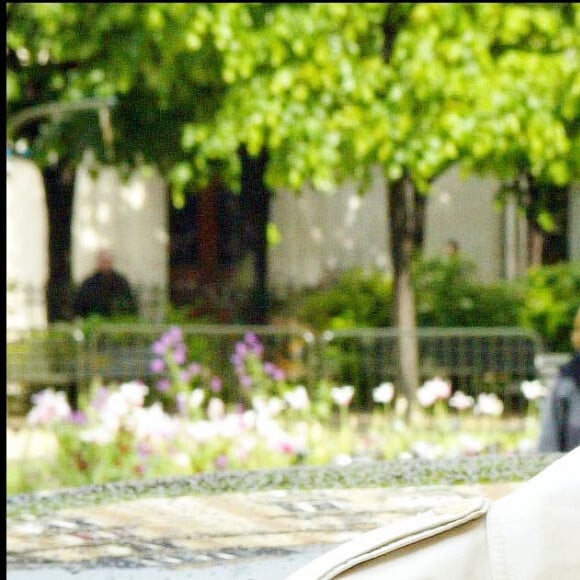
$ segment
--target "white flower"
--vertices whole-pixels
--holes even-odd
[[[417,398],[420,405],[425,408],[430,407],[437,401],[437,395],[434,389],[425,384],[417,390]]]
[[[244,432],[244,426],[240,415],[229,414],[217,423],[218,427],[218,431],[219,435],[225,438],[230,439],[234,439]]]
[[[333,400],[338,406],[345,407],[349,406],[352,401],[354,394],[354,386],[346,385],[341,387],[333,387],[331,391],[331,396]]]
[[[521,393],[523,393],[527,400],[535,400],[546,396],[548,391],[543,385],[540,380],[534,380],[532,381],[523,381],[520,386]]]
[[[352,463],[352,459],[350,455],[346,454],[339,454],[334,457],[334,463],[339,466],[346,466],[351,464]]]
[[[387,404],[391,402],[394,396],[394,385],[389,382],[383,382],[377,387],[373,389],[373,402],[381,404]]]
[[[482,393],[478,395],[476,406],[473,411],[477,414],[488,415],[497,417],[502,415],[504,407],[503,403],[495,393]]]
[[[246,460],[257,444],[256,437],[252,435],[246,435],[235,442],[236,446],[234,448],[234,454],[238,459],[242,460]]]
[[[195,388],[191,393],[189,397],[189,405],[190,409],[195,410],[199,408],[203,402],[204,398],[205,398],[205,394],[204,390],[200,388]]]
[[[531,453],[535,451],[537,447],[537,442],[531,439],[526,438],[521,440],[518,445],[518,451],[522,453]]]
[[[161,403],[157,402],[147,408],[137,409],[135,417],[135,434],[138,439],[146,439],[150,438],[157,439],[170,439],[174,438],[179,430],[179,423],[175,418],[165,413],[162,407]]]
[[[273,397],[267,400],[260,396],[252,397],[252,404],[257,414],[261,417],[272,417],[276,416],[284,409],[285,405],[284,401],[277,397]]]
[[[274,417],[280,414],[282,410],[286,407],[284,402],[281,398],[277,397],[271,397],[267,403],[270,416]]]
[[[427,388],[432,389],[437,399],[447,399],[451,394],[451,386],[449,382],[444,380],[439,377],[436,377],[424,383],[423,387]]]
[[[187,428],[187,434],[196,441],[202,443],[212,440],[218,435],[218,425],[216,422],[204,420],[192,422]]]
[[[485,444],[479,439],[473,436],[466,434],[461,434],[459,437],[459,443],[462,454],[468,456],[473,456],[478,455],[485,449]]]
[[[34,406],[27,415],[27,423],[31,425],[37,425],[46,426],[56,422],[70,418],[72,412],[65,393],[61,391],[57,392],[50,388],[42,391],[32,396]]]
[[[176,452],[171,455],[171,457],[176,466],[189,470],[191,467],[191,460],[188,454],[184,452]]]
[[[129,413],[130,407],[128,400],[119,390],[114,392],[110,393],[104,402],[100,410],[100,418],[105,422],[118,422],[121,418]]]
[[[82,430],[79,434],[79,439],[84,442],[91,443],[95,443],[98,445],[102,446],[107,444],[113,442],[116,436],[116,431],[109,429],[104,425],[100,425],[89,429]]]
[[[435,459],[442,456],[443,452],[440,446],[435,445],[424,441],[417,441],[412,447],[413,453],[420,458],[425,459]]]
[[[216,397],[212,397],[208,402],[207,413],[209,420],[215,421],[223,418],[225,414],[225,406],[224,402],[220,399]]]
[[[253,429],[256,425],[257,419],[257,414],[252,408],[243,412],[240,419],[242,425],[245,430],[249,430]]]
[[[305,452],[306,444],[302,437],[292,435],[281,429],[269,439],[269,447],[280,453],[290,455],[294,455]]]
[[[472,396],[467,395],[458,389],[454,394],[449,400],[449,406],[458,410],[459,411],[464,411],[470,408],[474,405],[474,400]]]
[[[144,384],[138,381],[132,381],[120,385],[119,391],[129,405],[133,407],[142,407],[146,396],[150,389]]]
[[[284,393],[284,398],[290,407],[295,410],[306,410],[309,406],[310,402],[306,388],[302,385],[298,385],[294,390]]]

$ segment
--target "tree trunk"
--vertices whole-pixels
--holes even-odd
[[[254,282],[248,306],[247,321],[252,324],[266,324],[268,320],[270,302],[268,287],[268,263],[267,228],[270,216],[270,203],[272,195],[271,191],[266,187],[264,178],[266,170],[268,158],[267,152],[263,151],[258,157],[251,157],[245,148],[241,148],[240,153],[242,167],[241,174],[242,215],[245,222],[245,229],[248,245],[254,259]]]
[[[419,355],[418,340],[416,332],[416,317],[414,292],[411,283],[411,265],[415,247],[416,230],[416,191],[410,177],[406,175],[399,180],[391,184],[388,191],[388,205],[392,259],[393,263],[394,276],[395,321],[399,337],[398,341],[399,355],[399,370],[402,389],[410,404],[408,413],[410,417],[411,406],[414,402],[419,384]]]
[[[47,296],[47,317],[49,322],[64,321],[72,319],[72,287],[70,265],[72,208],[74,181],[74,170],[70,164],[62,162],[45,169],[43,173],[48,214],[49,232],[49,278],[46,290]]]
[[[526,172],[524,182],[526,185],[526,215],[528,223],[528,229],[529,233],[528,238],[529,266],[542,266],[543,249],[545,237],[545,233],[540,226],[538,222],[538,217],[540,212],[542,199],[542,192],[539,184],[530,172]]]

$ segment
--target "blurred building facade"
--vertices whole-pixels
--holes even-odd
[[[70,256],[70,282],[77,285],[94,267],[96,253],[101,246],[114,250],[117,267],[139,291],[142,315],[152,321],[161,318],[167,301],[179,307],[189,307],[194,316],[203,315],[211,305],[215,312],[224,312],[223,322],[232,322],[228,313],[252,287],[253,265],[245,237],[244,223],[249,220],[235,194],[218,181],[187,199],[183,208],[172,207],[168,185],[154,168],[141,166],[124,179],[115,167],[98,164],[88,151],[74,174],[73,195],[70,213],[70,247],[63,250]],[[346,183],[331,195],[305,188],[299,196],[287,191],[274,192],[269,219],[277,234],[268,251],[269,290],[279,298],[302,288],[314,287],[342,271],[355,267],[380,268],[389,273],[391,266],[387,221],[386,183],[378,170],[367,192],[361,197],[356,183]],[[476,264],[478,278],[485,282],[514,278],[524,273],[529,262],[527,223],[513,201],[500,210],[495,207],[495,196],[501,184],[493,179],[464,178],[455,166],[435,182],[425,207],[424,253],[429,257],[440,255],[447,240],[457,240],[462,255]],[[7,160],[7,281],[8,325],[34,327],[47,325],[46,289],[49,276],[50,251],[47,236],[50,228],[68,228],[69,224],[60,214],[49,213],[41,172],[30,160],[10,156]],[[568,260],[580,260],[580,187],[569,195],[566,241]],[[22,291],[18,299],[17,289],[28,288],[28,307]]]

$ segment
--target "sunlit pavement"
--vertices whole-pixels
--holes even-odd
[[[388,488],[313,490],[277,490],[209,495],[189,495],[167,498],[144,498],[120,502],[112,502],[89,507],[60,509],[43,516],[22,512],[17,516],[7,518],[7,578],[11,580],[49,580],[81,578],[89,580],[116,579],[194,579],[271,580],[282,579],[315,556],[365,531],[401,518],[409,517],[453,503],[466,496],[483,495],[495,500],[516,488],[518,483],[497,483],[488,485],[438,486]]]

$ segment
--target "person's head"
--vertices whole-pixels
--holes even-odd
[[[580,351],[580,306],[576,313],[574,321],[574,325],[571,338],[573,346],[576,351]]]
[[[448,256],[455,256],[458,254],[459,250],[459,243],[454,239],[450,239],[446,241],[444,251],[445,249],[445,254]]]
[[[114,263],[114,259],[113,255],[111,251],[107,249],[101,249],[97,255],[97,267],[100,272],[109,272],[113,270]]]

